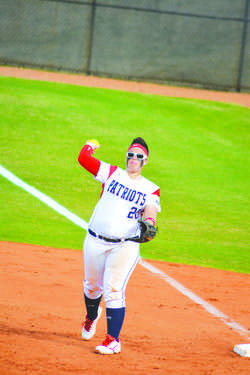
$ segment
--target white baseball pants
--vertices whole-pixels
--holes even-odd
[[[125,290],[129,279],[139,259],[139,244],[135,242],[129,241],[114,243],[110,243],[92,236],[88,233],[86,236],[83,247],[85,279],[84,280],[84,292],[87,297],[94,299],[99,298],[103,293],[107,308],[118,308],[125,307]]]

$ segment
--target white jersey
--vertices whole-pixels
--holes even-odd
[[[137,235],[139,230],[138,219],[142,216],[145,206],[150,205],[155,206],[158,212],[160,212],[159,187],[142,176],[135,179],[130,178],[127,171],[112,166],[102,161],[99,170],[95,179],[103,184],[103,190],[100,199],[95,208],[89,223],[89,228],[96,233],[109,238],[116,238],[121,239]]]

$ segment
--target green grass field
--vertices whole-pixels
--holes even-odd
[[[101,185],[76,162],[79,152],[87,139],[97,138],[102,145],[95,156],[109,163],[125,168],[125,155],[128,146],[134,137],[141,136],[147,140],[150,148],[149,163],[143,174],[161,187],[161,201],[162,211],[158,218],[159,234],[157,239],[141,247],[141,255],[146,258],[212,267],[249,273],[250,269],[249,254],[249,180],[248,176],[249,154],[249,109],[240,106],[197,100],[165,97],[18,79],[0,77],[0,139],[1,147],[0,164],[83,219],[88,221],[101,192]],[[81,249],[85,231],[58,214],[41,202],[0,176],[0,239],[4,240],[75,249]]]

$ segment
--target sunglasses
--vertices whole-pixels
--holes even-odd
[[[142,160],[146,158],[146,157],[145,155],[141,153],[127,152],[127,158],[130,159],[131,159],[135,156],[138,160]]]

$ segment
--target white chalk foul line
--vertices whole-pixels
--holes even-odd
[[[215,317],[218,318],[235,331],[244,336],[249,340],[250,338],[248,335],[248,330],[230,318],[222,312],[198,296],[188,289],[183,285],[160,270],[153,266],[149,263],[142,259],[141,258],[140,264],[146,269],[158,276],[177,290],[184,295],[197,304],[201,305],[205,310]],[[88,223],[80,218],[76,215],[72,213],[68,210],[46,195],[40,192],[40,191],[24,182],[12,173],[2,166],[0,164],[0,174],[16,185],[20,187],[43,202],[50,207],[77,225],[86,230],[88,227]]]
[[[140,264],[145,268],[154,274],[158,275],[162,279],[176,289],[181,293],[197,304],[201,306],[212,315],[224,322],[228,326],[239,333],[240,335],[244,336],[248,339],[250,339],[248,336],[248,330],[236,322],[219,310],[209,303],[204,300],[188,289],[183,285],[160,270],[153,266],[149,263],[142,259],[141,258]]]
[[[24,182],[12,173],[2,166],[0,164],[0,174],[16,185],[20,187],[43,202],[50,207],[54,209],[54,210],[62,215],[67,218],[74,223],[84,229],[88,229],[88,224],[83,220],[81,219],[76,215],[72,213],[68,210],[46,195],[35,188],[31,186]]]

